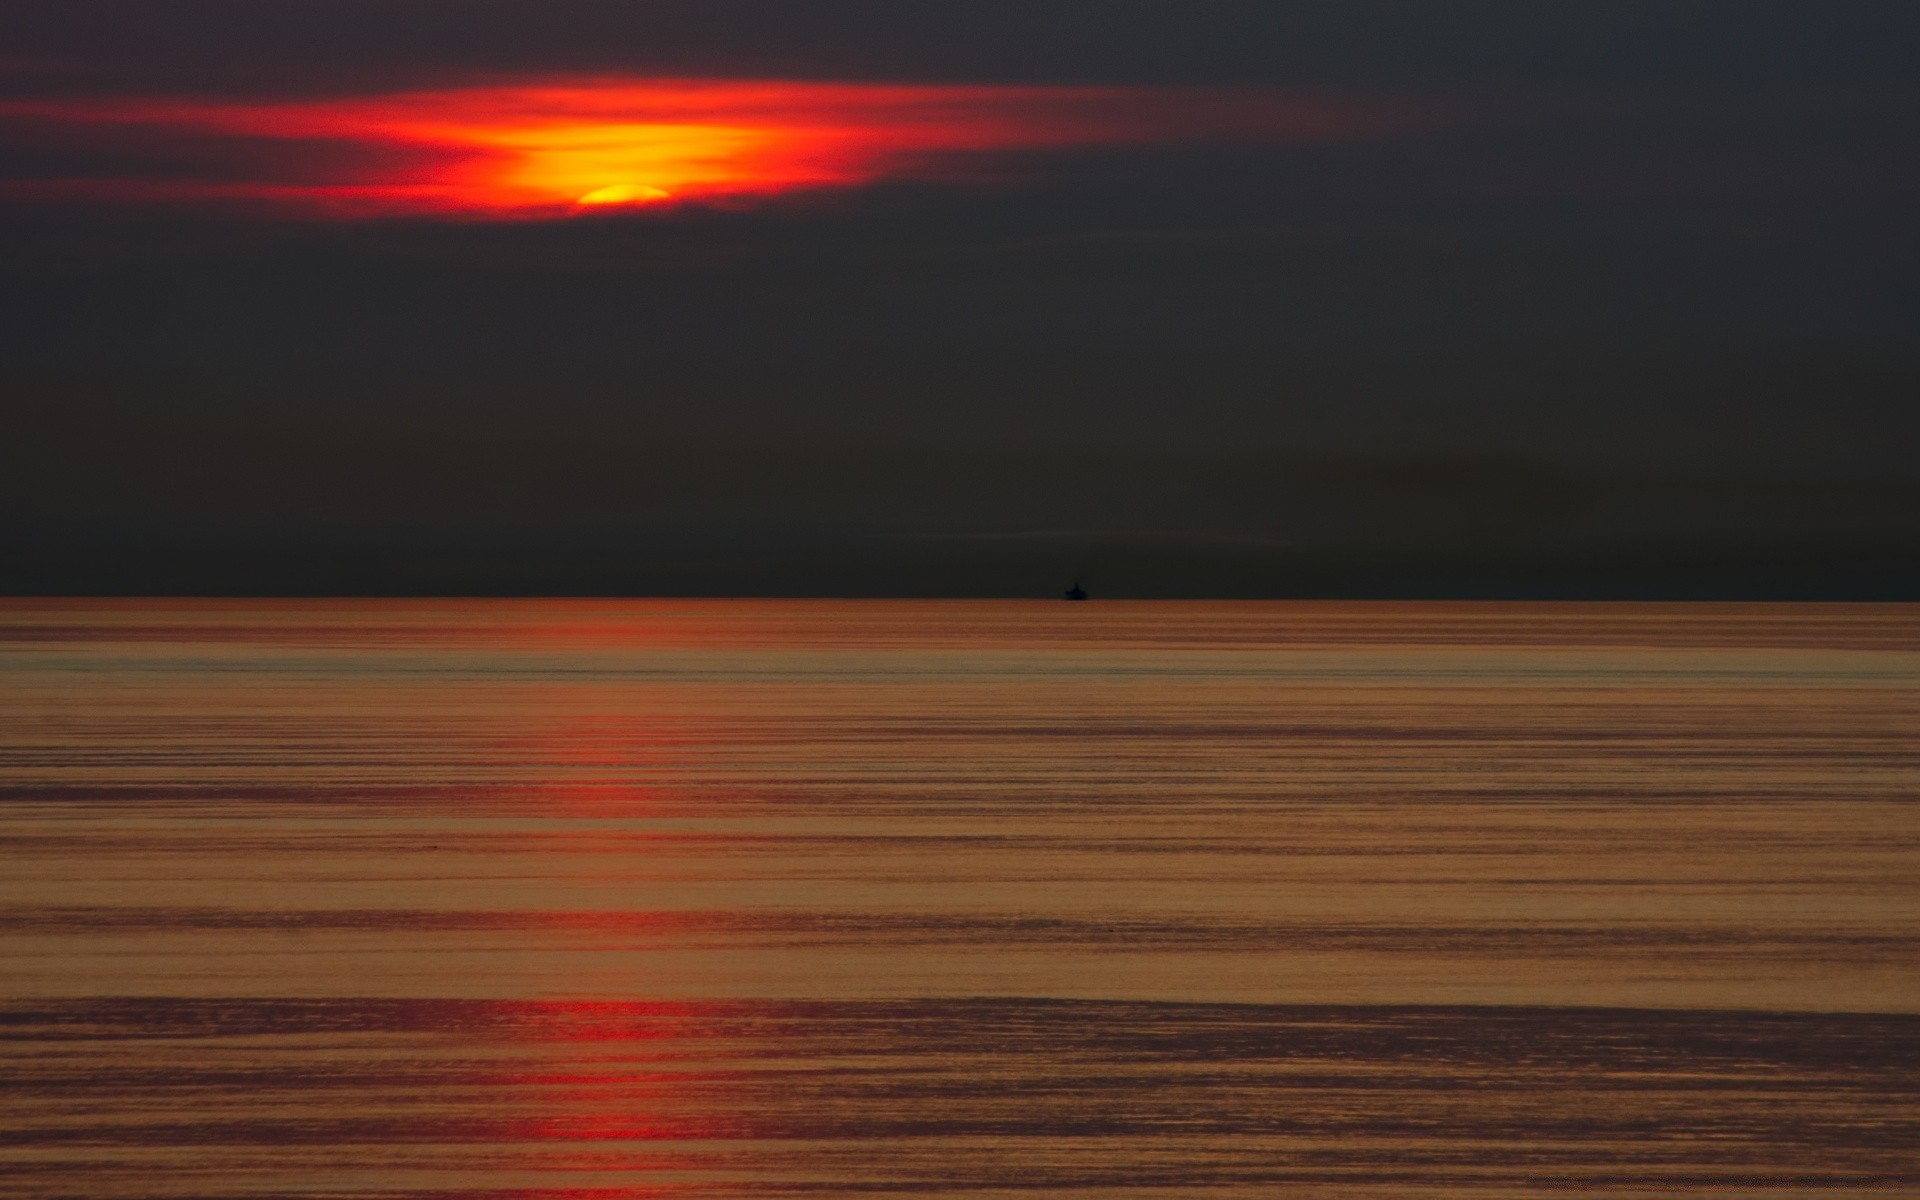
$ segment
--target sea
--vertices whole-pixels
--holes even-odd
[[[0,601],[0,1197],[490,1197],[494,1198],[935,1197],[1742,1200],[1920,1196],[1920,605],[694,600],[12,600]]]

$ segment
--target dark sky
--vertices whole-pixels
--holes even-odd
[[[0,591],[1052,594],[1081,574],[1097,595],[1920,596],[1920,252],[1920,7],[1910,3],[1546,3],[1227,0],[699,0],[0,0],[0,242],[6,318],[0,326]],[[204,180],[236,162],[227,134],[83,136],[18,112],[131,98],[285,104],[547,80],[663,78],[1140,89],[1149,107],[1226,94],[1253,120],[1271,102],[1391,116],[1362,131],[1319,137],[1191,136],[991,150],[956,168],[758,197],[534,221],[391,214],[343,220],[268,207],[72,192],[73,180]],[[305,179],[346,148],[248,146],[248,169]]]

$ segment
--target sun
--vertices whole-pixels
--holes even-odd
[[[161,155],[177,140],[182,162],[144,177],[0,178],[0,204],[15,196],[91,197],[112,200],[265,204],[330,219],[395,216],[540,220],[710,204],[748,205],[803,190],[859,187],[897,179],[996,184],[1006,179],[1007,156],[1073,147],[1223,137],[1300,142],[1336,141],[1400,127],[1409,117],[1297,96],[1240,91],[532,75],[481,86],[302,98],[139,96],[19,99],[0,96],[0,135],[57,121],[61,138],[91,133],[112,155],[153,138]]]
[[[598,188],[579,196],[575,203],[582,207],[627,206],[650,204],[672,199],[672,194],[664,189],[644,184],[615,184]]]

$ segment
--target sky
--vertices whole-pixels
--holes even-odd
[[[1920,10],[1908,3],[1273,0],[274,0],[0,0],[0,593],[1054,595],[1078,578],[1098,596],[1486,596],[1920,598],[1919,330]]]

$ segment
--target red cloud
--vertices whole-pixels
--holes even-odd
[[[148,164],[140,170],[15,182],[8,192],[131,202],[248,200],[333,216],[440,215],[544,219],[595,208],[765,197],[800,189],[856,186],[888,178],[951,172],[970,154],[1067,146],[1217,139],[1286,142],[1347,140],[1428,123],[1406,106],[1254,91],[964,86],[596,78],[314,100],[73,99],[0,103],[0,119],[74,152],[138,153]]]

